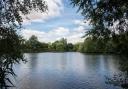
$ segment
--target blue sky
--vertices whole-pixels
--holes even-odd
[[[84,21],[84,19],[82,15],[79,13],[77,13],[77,8],[75,8],[71,5],[70,4],[69,0],[46,0],[48,4],[49,11],[47,13],[43,13],[32,11],[31,14],[27,15],[28,16],[23,16],[23,21],[24,19],[23,26],[24,28],[21,33],[25,39],[30,39],[28,38],[32,35],[36,35],[38,37],[39,41],[44,42],[53,42],[62,38],[66,38],[68,42],[74,43],[83,41],[82,37],[87,29],[89,28],[89,22],[88,20],[85,24]],[[25,18],[29,18],[29,20],[27,19]]]

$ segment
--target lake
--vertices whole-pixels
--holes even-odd
[[[119,69],[119,64],[117,59],[116,56],[110,55],[100,55],[86,54],[75,52],[54,53],[53,53],[48,52],[46,53],[26,53],[25,56],[26,57],[28,62],[25,65],[24,63],[18,64],[14,66],[15,74],[16,72],[17,76],[14,83],[16,86],[17,87],[11,89],[120,89],[122,88],[104,83],[106,82],[106,77],[111,77],[115,74],[120,72]]]

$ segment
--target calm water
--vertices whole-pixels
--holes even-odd
[[[113,86],[114,85],[109,85],[105,83],[106,79],[106,75],[107,76],[111,77],[114,73],[118,73],[119,72],[118,67],[118,61],[115,56],[107,55],[91,55],[79,53],[71,52],[68,52],[64,53],[31,53],[25,54],[26,59],[27,57],[28,62],[25,64],[15,65],[15,68],[14,68],[17,75],[17,79],[16,77],[15,82],[16,87],[12,89],[121,89],[121,88]]]

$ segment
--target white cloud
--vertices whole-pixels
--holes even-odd
[[[74,24],[81,26],[90,27],[90,20],[74,20],[74,22],[73,20]]]
[[[68,29],[69,28],[59,27],[57,28],[49,31],[47,32],[43,31],[39,31],[30,29],[26,29],[22,30],[21,34],[22,34],[25,39],[29,39],[32,35],[36,35],[38,37],[39,41],[44,42],[53,42],[62,38],[66,38],[68,42],[74,43],[78,42],[82,42],[83,40],[83,38],[81,38],[85,33],[84,27],[81,26],[72,30]]]
[[[25,16],[23,16],[23,23],[24,25],[29,24],[32,22],[44,22],[44,21],[57,16],[61,15],[62,10],[63,12],[64,7],[62,1],[63,0],[44,0],[47,2],[48,8],[48,12],[46,13],[44,13],[33,11],[30,12],[32,13]]]
[[[59,27],[50,31],[49,32],[50,35],[59,36],[65,36],[69,34],[69,29],[63,28],[64,27]]]
[[[74,20],[74,23],[78,25],[83,25],[81,26],[85,25],[84,21],[78,20]]]

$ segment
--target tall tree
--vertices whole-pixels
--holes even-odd
[[[71,0],[71,2],[74,6],[78,6],[79,7],[78,11],[82,12],[80,13],[86,18],[84,19],[90,20],[90,24],[93,26],[92,29],[89,30],[86,35],[93,36],[91,37],[98,38],[105,38],[106,40],[106,41],[112,37],[113,38],[113,42],[117,43],[118,41],[119,45],[117,45],[122,47],[122,49],[118,50],[121,52],[119,53],[125,52],[126,55],[128,53],[127,49],[123,50],[125,49],[123,48],[128,48],[128,44],[127,46],[125,45],[128,41],[127,42],[128,32],[128,0]],[[120,40],[120,36],[124,36],[124,39],[121,39]],[[122,45],[122,40],[123,40],[123,44]]]
[[[116,25],[113,23],[117,22],[117,26],[119,27],[116,28],[115,29],[116,30],[120,32],[127,31],[127,29],[124,29],[126,24],[127,27],[127,22],[126,22],[128,18],[128,2],[127,0],[123,1],[125,0],[71,0],[71,1],[74,6],[78,6],[80,8],[77,10],[81,11],[82,15],[86,18],[84,19],[90,20],[92,21],[90,21],[93,26],[97,28],[98,29],[92,29],[95,30],[100,30],[98,31],[102,34],[99,35],[103,35],[104,30],[108,29],[109,30],[111,30],[112,33],[114,29],[111,29],[108,28],[108,27]],[[120,27],[123,23],[124,24],[123,28],[120,28]]]
[[[127,56],[128,52],[128,44],[127,46],[128,40],[128,0],[71,0],[72,4],[79,7],[79,10],[85,18],[86,19],[90,20],[91,25],[92,23],[93,28],[87,32],[87,35],[90,35],[88,36],[100,39],[98,38],[104,38],[106,41],[106,39],[110,41],[109,43],[113,45],[114,45],[114,52],[116,52]],[[123,70],[123,75],[122,77],[119,73],[119,76],[115,75],[117,76],[117,80],[115,76],[111,79],[109,80],[113,80],[110,82],[115,82],[113,83],[117,85],[119,84],[122,88],[127,89],[128,87],[128,70],[126,65],[122,65],[125,66],[125,70]],[[122,56],[123,64],[126,64],[123,62],[127,62],[127,57],[126,60],[125,59],[124,61]],[[109,51],[111,51],[110,49]]]
[[[2,88],[7,86],[8,87],[6,84],[6,82],[10,82],[12,84],[8,77],[8,73],[9,74],[15,75],[14,74],[12,67],[14,63],[19,63],[19,61],[24,59],[21,50],[21,40],[19,38],[21,37],[17,34],[17,30],[20,26],[21,27],[23,21],[22,16],[23,15],[25,15],[31,13],[31,11],[36,10],[34,11],[38,11],[45,12],[47,10],[47,6],[45,1],[43,0],[0,0],[0,88],[2,89]]]

